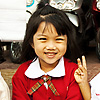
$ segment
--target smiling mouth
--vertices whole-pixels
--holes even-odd
[[[43,52],[46,54],[51,54],[49,55],[57,54],[57,52]]]
[[[54,58],[57,53],[58,52],[44,52],[48,58]]]

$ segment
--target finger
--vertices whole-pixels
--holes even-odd
[[[87,71],[86,61],[85,56],[82,56],[82,62],[83,66]]]
[[[75,71],[75,75],[80,75],[80,73],[78,69]]]
[[[79,68],[78,69],[80,76],[83,72],[83,70]]]
[[[82,75],[83,75],[83,71],[79,68],[75,71],[77,73],[75,74]]]
[[[77,60],[78,66],[82,65],[81,64],[81,61],[79,57]]]
[[[77,72],[80,74],[83,73],[83,68],[81,64],[78,69],[77,68]]]
[[[85,69],[81,64],[78,69],[80,69],[81,74],[82,73],[85,73],[87,71]]]

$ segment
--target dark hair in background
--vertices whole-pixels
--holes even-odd
[[[42,1],[38,4],[38,8],[37,9],[33,14],[29,20],[28,24],[27,25],[26,32],[23,43],[22,48],[22,55],[21,59],[23,63],[24,62],[32,59],[32,60],[38,56],[36,55],[34,50],[31,46],[31,45],[33,42],[33,37],[35,33],[36,33],[39,26],[41,22],[45,22],[46,23],[46,27],[48,27],[47,24],[49,23],[53,24],[57,31],[58,35],[67,35],[68,40],[66,55],[65,53],[64,57],[69,59],[73,61],[74,61],[80,56],[79,49],[78,47],[75,39],[76,35],[76,31],[72,24],[65,13],[62,11],[52,7],[49,5],[47,4],[49,4],[49,0],[40,0]],[[43,16],[45,17],[40,17]]]

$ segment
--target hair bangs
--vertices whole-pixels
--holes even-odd
[[[66,28],[66,24],[63,18],[60,18],[62,17],[55,14],[51,14],[42,18],[45,19],[43,21],[47,23],[50,23],[55,27],[58,34],[59,35],[67,35],[68,29]],[[47,24],[46,23],[46,25],[47,25]]]

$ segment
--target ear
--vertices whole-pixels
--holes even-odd
[[[32,43],[30,43],[31,46],[34,50],[34,44]]]

